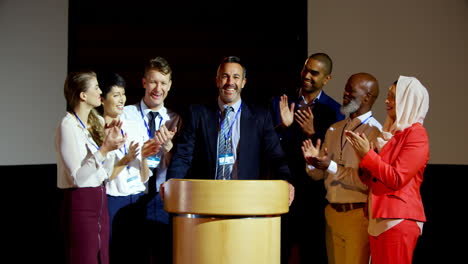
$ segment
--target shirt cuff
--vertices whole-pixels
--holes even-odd
[[[327,169],[327,172],[334,175],[335,174],[336,174],[338,169],[337,167],[337,163],[332,160],[331,160],[329,165]]]
[[[97,163],[103,165],[103,164],[106,159],[106,157],[104,157],[100,151],[96,151],[94,155],[96,159]]]

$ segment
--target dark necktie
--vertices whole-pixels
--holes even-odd
[[[153,174],[154,175],[150,177],[148,181],[148,193],[151,195],[155,195],[157,192],[156,180],[157,178],[157,167],[152,170]],[[154,112],[150,111],[149,114],[148,123],[150,131],[150,138],[154,138],[154,137],[156,131],[155,126],[155,120],[159,114],[158,112]]]
[[[233,108],[229,106],[225,108],[222,117],[221,126],[218,133],[218,166],[216,179],[225,180],[231,180],[232,164],[221,165],[219,161],[219,157],[228,155],[233,156],[232,145],[232,133],[228,133],[231,127],[231,123],[229,119],[229,113],[233,112]]]
[[[155,126],[155,120],[159,114],[158,112],[151,112],[153,111],[149,112],[149,116],[148,120],[150,132],[150,138],[153,138],[156,131]]]

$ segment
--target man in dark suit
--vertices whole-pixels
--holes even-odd
[[[273,121],[277,133],[280,138],[281,145],[287,156],[289,167],[291,171],[291,182],[296,188],[296,196],[295,201],[291,206],[289,214],[283,217],[284,232],[283,237],[283,261],[287,263],[290,253],[291,257],[290,263],[327,263],[326,250],[324,242],[325,236],[323,210],[325,206],[325,189],[322,181],[315,183],[305,172],[305,161],[303,157],[301,148],[303,140],[310,139],[315,142],[320,138],[322,142],[329,127],[334,123],[344,119],[343,115],[340,111],[341,105],[324,92],[323,87],[332,79],[332,60],[326,53],[316,53],[309,56],[305,62],[300,76],[301,80],[299,87],[291,96],[284,95],[273,98],[271,106]]]
[[[273,172],[273,179],[289,180],[290,173],[279,139],[274,130],[270,114],[266,109],[245,103],[241,98],[241,92],[246,83],[246,70],[238,57],[231,56],[223,59],[218,68],[216,82],[219,92],[218,99],[209,105],[192,105],[185,116],[179,138],[176,145],[174,155],[168,170],[167,178],[214,179],[228,179],[251,180],[264,179],[268,178],[261,168],[266,161]],[[290,184],[290,203],[294,196],[294,188]]]

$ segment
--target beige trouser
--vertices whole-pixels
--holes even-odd
[[[370,251],[367,228],[368,226],[368,221],[364,214],[363,208],[351,210],[344,212],[338,212],[329,205],[327,205],[325,209],[326,227],[326,241],[328,260],[328,264],[368,264],[369,262]]]

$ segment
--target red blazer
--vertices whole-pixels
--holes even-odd
[[[363,172],[361,175],[361,180],[370,187],[372,202],[372,216],[375,218],[389,218],[410,219],[425,222],[426,220],[420,192],[420,187],[423,180],[423,174],[427,163],[429,159],[429,145],[427,132],[420,123],[416,123],[401,132],[397,132],[389,142],[384,146],[379,154],[378,154],[371,149],[361,161],[360,166]]]

